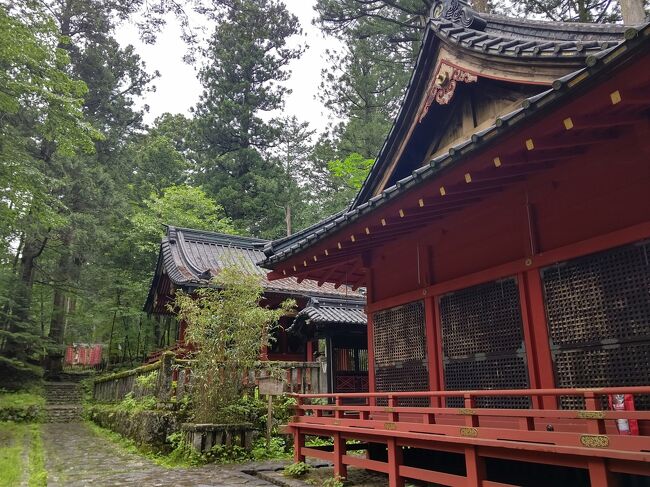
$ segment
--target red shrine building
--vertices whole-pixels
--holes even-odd
[[[277,362],[287,371],[287,389],[293,391],[330,392],[351,392],[368,391],[365,297],[360,293],[340,284],[320,283],[312,280],[292,277],[269,282],[264,270],[255,264],[264,257],[263,249],[268,240],[169,226],[161,241],[157,264],[144,308],[146,312],[154,316],[175,342],[171,349],[181,358],[191,353],[192,347],[186,340],[186,322],[176,320],[173,305],[178,290],[190,293],[199,288],[214,286],[213,280],[226,266],[234,266],[249,275],[258,276],[263,290],[262,305],[275,309],[288,298],[296,301],[295,313],[281,317],[275,330],[271,346],[263,350],[261,359]],[[149,361],[157,360],[163,351],[159,350],[149,357]]]
[[[271,270],[269,279],[295,278],[367,288],[369,393],[298,396],[297,413],[287,426],[294,435],[296,462],[310,456],[331,461],[342,477],[350,466],[384,472],[390,486],[401,486],[409,479],[450,486],[626,486],[649,485],[650,465],[650,26],[545,23],[478,14],[456,0],[434,5],[412,77],[395,123],[362,189],[349,209],[287,239],[266,245],[263,266]],[[332,438],[332,448],[308,446],[312,435]],[[367,455],[350,455],[352,449],[367,449]]]

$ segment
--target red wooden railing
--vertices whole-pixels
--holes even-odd
[[[608,397],[615,394],[650,395],[650,386],[583,389],[543,389],[331,394],[297,394],[296,414],[288,425],[294,435],[296,462],[310,456],[332,461],[338,474],[344,476],[348,464],[388,473],[392,485],[399,485],[401,476],[448,485],[476,485],[466,478],[450,479],[447,474],[401,465],[401,452],[395,446],[414,446],[435,449],[436,444],[447,450],[460,447],[467,457],[470,446],[477,459],[480,453],[495,448],[528,453],[528,461],[534,461],[535,452],[567,455],[559,464],[566,465],[569,457],[577,467],[592,469],[595,459],[604,462],[614,471],[650,474],[650,411],[615,411],[602,409]],[[388,463],[346,455],[345,438],[387,444]],[[481,408],[476,406],[478,398],[527,397],[533,407],[528,409]],[[552,397],[557,404],[561,396],[576,397],[584,401],[585,409],[539,409],[542,397]],[[330,436],[335,440],[332,451],[305,447],[305,435]],[[616,420],[636,421],[639,428],[637,435],[620,434]],[[463,407],[455,408],[443,406],[449,398],[462,398]],[[399,405],[405,400],[417,400],[429,406]],[[493,485],[478,480],[477,485]]]

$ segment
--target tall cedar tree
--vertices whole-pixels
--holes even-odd
[[[316,132],[310,129],[308,122],[301,122],[294,116],[285,118],[279,121],[280,132],[277,147],[273,149],[272,158],[281,171],[281,176],[276,179],[277,189],[274,204],[282,208],[285,217],[286,235],[291,235],[295,227],[305,226],[309,224],[312,214],[309,210],[312,191],[318,191],[318,187],[308,185],[312,175],[310,157],[313,149],[311,139]]]
[[[137,3],[124,1],[100,3],[89,0],[28,2],[13,9],[27,19],[37,7],[44,4],[60,36],[58,48],[67,54],[71,62],[68,71],[72,78],[83,80],[88,89],[84,97],[83,110],[90,123],[101,132],[102,138],[95,143],[95,153],[91,155],[70,155],[58,151],[57,141],[46,140],[41,143],[37,154],[45,184],[43,190],[57,205],[50,210],[53,214],[33,224],[24,232],[18,277],[29,305],[35,281],[51,290],[52,308],[49,318],[49,337],[54,344],[63,344],[66,324],[77,309],[77,301],[82,289],[82,270],[105,250],[103,246],[111,239],[107,229],[124,203],[124,177],[130,173],[120,162],[120,153],[127,140],[141,124],[142,114],[134,108],[134,99],[144,93],[152,79],[131,46],[122,49],[113,37],[116,21],[134,12]],[[60,347],[51,347],[51,364],[56,370],[60,364]]]
[[[232,0],[229,7],[224,7],[223,16],[203,54],[207,61],[198,74],[204,89],[195,111],[200,169],[198,180],[222,206],[237,228],[249,233],[271,237],[281,235],[283,224],[283,211],[272,204],[275,186],[274,179],[280,175],[279,169],[261,154],[277,143],[279,131],[276,125],[263,120],[262,115],[282,108],[288,89],[280,85],[291,75],[287,67],[291,60],[298,58],[303,50],[299,47],[290,47],[287,42],[290,37],[302,33],[297,18],[288,12],[284,4],[276,0]]]
[[[70,78],[66,72],[69,59],[65,51],[60,48],[56,25],[39,5],[27,12],[19,12],[0,6],[0,140],[0,235],[3,244],[0,251],[0,371],[3,376],[15,377],[34,372],[33,363],[37,357],[40,343],[38,330],[30,319],[31,293],[35,277],[35,260],[43,253],[48,237],[36,238],[43,235],[42,227],[45,222],[52,228],[58,224],[56,214],[51,208],[57,203],[48,192],[47,166],[42,154],[44,150],[52,155],[56,149],[62,157],[71,157],[79,150],[91,151],[95,133],[82,118],[82,97],[87,91],[84,83]]]

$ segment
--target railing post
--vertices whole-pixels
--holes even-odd
[[[168,402],[171,398],[172,379],[174,354],[170,352],[165,352],[161,357],[161,365],[159,371],[158,391],[157,397],[159,402]]]
[[[305,445],[305,439],[304,435],[300,432],[300,428],[296,426],[293,427],[294,445],[294,463],[305,462],[305,457],[302,453],[302,449]],[[303,404],[303,398],[299,396],[296,399],[297,404],[294,410],[294,422],[297,422],[298,417],[303,416],[304,412],[301,407]]]
[[[601,458],[590,458],[588,461],[588,465],[590,484],[591,487],[615,487],[617,483],[608,470],[606,464],[606,460]]]
[[[587,432],[591,434],[605,434],[605,426],[604,419],[587,419]],[[586,410],[591,411],[596,411],[601,409],[598,399],[595,393],[591,391],[585,391],[584,394],[585,402],[585,406]]]
[[[399,467],[403,461],[403,453],[402,448],[398,446],[395,438],[388,438],[387,441],[388,467],[389,487],[404,487],[404,479],[399,474]]]
[[[360,419],[363,420],[369,420],[370,418],[370,411],[361,411],[360,414]],[[370,400],[371,398],[367,397],[369,398],[364,398],[364,402],[363,406],[368,407],[370,407]]]
[[[347,467],[343,461],[343,457],[346,453],[346,441],[338,431],[333,434],[334,452],[334,474],[343,478],[347,478]]]
[[[389,422],[397,422],[398,420],[398,413],[395,412],[394,409],[396,406],[396,400],[394,396],[390,395],[388,398],[386,411],[388,412]]]
[[[298,427],[293,428],[294,442],[294,463],[299,463],[305,461],[305,457],[302,453],[302,449],[305,445],[305,438]]]
[[[337,419],[341,419],[343,416],[343,411],[339,410],[339,407],[343,406],[342,405],[342,399],[339,395],[335,396],[335,406],[334,417]]]
[[[465,418],[465,422],[467,426],[474,427],[479,427],[479,419],[476,415],[474,410],[475,406],[475,399],[469,394],[464,394],[464,406],[466,410]]]
[[[427,413],[424,419],[426,424],[435,424],[436,422],[436,418],[435,413]],[[430,404],[429,407],[439,407],[439,401],[437,401],[438,397],[439,396],[431,396],[430,400]]]
[[[486,477],[485,472],[485,465],[483,459],[479,457],[476,447],[472,445],[465,447],[465,455],[466,467],[467,481],[466,485],[469,487],[481,487],[483,481]]]

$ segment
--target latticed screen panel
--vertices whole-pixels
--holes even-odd
[[[460,290],[440,297],[439,303],[443,342],[445,386],[447,390],[526,389],[529,384],[518,287],[515,278],[491,282]],[[507,397],[479,398],[476,402],[479,407],[525,408],[530,406],[529,398]],[[462,398],[451,398],[446,402],[449,407],[462,407]]]
[[[558,372],[557,381],[558,388],[590,387],[627,386],[648,385],[650,372],[650,341],[637,343],[627,343],[612,347],[602,346],[563,350],[557,350],[554,354],[555,365]],[[581,398],[565,396],[561,398],[561,406],[566,409],[584,408],[584,402]],[[635,396],[635,409],[650,410],[650,396]],[[603,403],[603,407],[607,408],[607,404]]]
[[[595,387],[647,385],[650,366],[650,242],[643,242],[624,246],[578,258],[543,269],[542,274],[551,347],[553,353],[557,387]],[[578,398],[566,397],[560,401],[563,408],[584,407]],[[650,397],[636,397],[637,409],[650,409]]]
[[[375,386],[377,392],[422,391],[429,391],[428,366],[426,348],[424,306],[423,301],[419,301],[373,313],[373,339],[375,363]],[[428,405],[428,400],[411,398],[398,401],[398,405]]]

